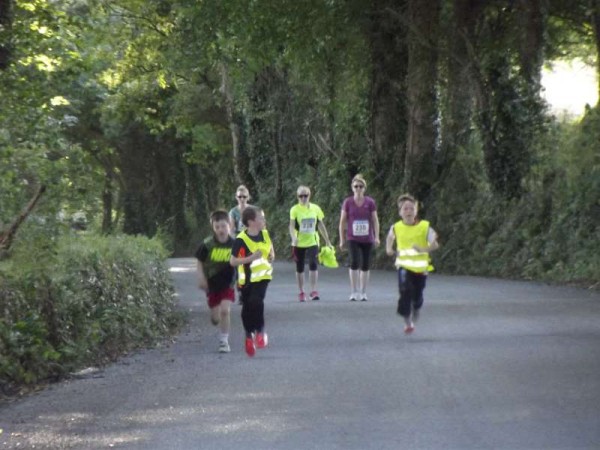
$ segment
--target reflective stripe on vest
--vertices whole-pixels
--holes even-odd
[[[250,283],[255,282],[272,279],[273,267],[266,257],[262,257],[251,262],[250,267],[251,274]],[[271,248],[271,241],[268,233],[265,229],[261,231],[264,242],[256,242],[249,238],[245,230],[243,230],[237,237],[242,239],[252,254],[261,249],[262,255],[269,255]],[[242,286],[246,283],[246,277],[245,264],[238,266],[238,284]]]
[[[414,249],[412,245],[417,245],[421,247],[428,247],[427,237],[429,226],[429,222],[424,220],[414,225],[407,225],[400,221],[394,224],[394,232],[396,240],[397,252],[395,263],[397,269],[402,267],[413,272],[422,273],[433,270],[433,266],[430,263],[430,257],[428,253],[424,252],[419,252]]]

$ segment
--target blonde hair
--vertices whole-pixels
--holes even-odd
[[[400,208],[406,201],[410,201],[418,207],[418,203],[416,199],[411,195],[407,193],[404,193],[399,196],[397,200],[397,204]]]
[[[300,193],[304,192],[308,193],[309,197],[311,195],[311,191],[309,187],[304,185],[300,185],[297,189],[297,195],[302,194]]]
[[[352,180],[351,184],[352,184],[357,181],[361,182],[364,186],[366,190],[367,186],[367,183],[362,174],[358,173],[360,174],[356,174]]]
[[[245,194],[248,198],[249,201],[251,198],[248,188],[245,185],[241,184],[243,185],[239,185],[236,190],[236,196],[237,198],[237,194],[240,193]]]

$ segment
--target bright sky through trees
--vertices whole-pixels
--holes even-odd
[[[598,82],[596,73],[593,67],[586,65],[580,61],[575,60],[571,62],[563,61],[552,62],[552,70],[545,69],[543,73],[542,82],[545,89],[544,96],[551,106],[553,111],[558,114],[565,113],[570,116],[578,117],[582,115],[586,104],[594,107],[598,101]]]

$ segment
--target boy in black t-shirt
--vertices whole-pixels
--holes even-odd
[[[223,353],[231,352],[228,340],[230,325],[230,309],[235,297],[233,287],[235,270],[230,266],[231,251],[234,239],[230,236],[230,225],[228,212],[221,210],[217,210],[210,214],[210,220],[214,234],[206,238],[196,252],[198,279],[198,287],[206,292],[208,305],[210,309],[211,322],[220,329],[218,352]]]

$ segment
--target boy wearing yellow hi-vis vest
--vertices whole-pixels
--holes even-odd
[[[418,219],[418,203],[411,195],[404,194],[399,197],[397,202],[401,219],[390,228],[386,241],[386,253],[390,256],[395,256],[395,266],[398,270],[398,279],[400,296],[397,311],[404,319],[405,323],[404,333],[409,334],[413,332],[424,300],[423,296],[427,275],[433,268],[429,254],[439,247],[436,233],[427,221]],[[396,240],[396,251],[392,246]]]
[[[245,350],[249,357],[255,356],[256,348],[265,348],[268,344],[268,338],[264,330],[264,302],[267,288],[273,272],[272,262],[275,256],[273,246],[268,232],[265,228],[265,219],[262,209],[252,206],[247,206],[242,213],[242,223],[246,228],[238,234],[233,244],[232,255],[230,261],[231,266],[238,268],[238,283],[241,289],[241,299],[242,305],[241,318],[246,335],[245,344]]]

